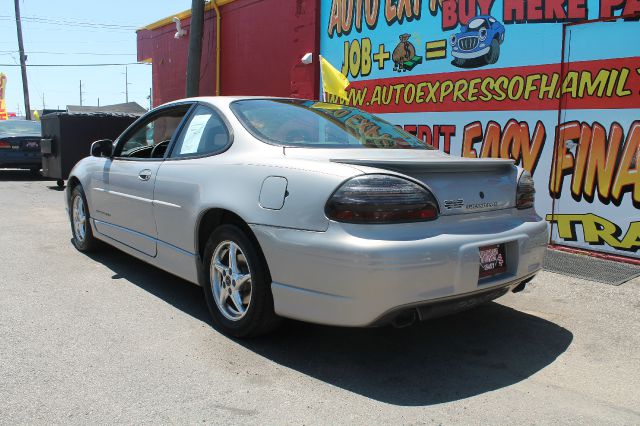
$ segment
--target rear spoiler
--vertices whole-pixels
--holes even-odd
[[[331,162],[380,168],[400,171],[427,172],[433,171],[444,172],[475,171],[486,171],[512,167],[514,164],[514,160],[508,159],[497,159],[489,158],[485,159],[454,157],[447,157],[440,159],[399,159],[393,160],[375,159],[330,159]]]

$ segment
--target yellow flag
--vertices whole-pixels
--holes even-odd
[[[323,90],[326,92],[334,95],[345,100],[348,100],[348,96],[346,90],[350,83],[346,77],[321,56],[320,56],[322,80],[323,84]]]

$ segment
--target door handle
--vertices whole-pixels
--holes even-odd
[[[138,176],[140,180],[145,181],[151,180],[150,179],[152,174],[151,170],[147,169],[143,169],[145,170],[140,171]]]

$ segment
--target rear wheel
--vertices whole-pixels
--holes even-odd
[[[73,236],[72,241],[73,245],[81,252],[89,252],[94,250],[99,247],[99,242],[93,235],[90,223],[90,217],[86,198],[83,189],[81,185],[77,185],[72,191],[70,207],[71,205],[70,217],[71,227]]]
[[[240,228],[234,225],[221,225],[211,235],[207,243],[204,256],[204,274],[207,279],[205,285],[205,294],[209,310],[215,322],[223,333],[236,337],[252,337],[271,332],[281,321],[274,312],[273,299],[271,291],[271,279],[266,264],[254,243]]]

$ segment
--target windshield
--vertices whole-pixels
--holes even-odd
[[[285,146],[327,148],[431,149],[431,147],[415,137],[378,117],[352,107],[312,101],[280,99],[253,99],[234,102],[229,106],[246,129],[259,139],[268,143]]]
[[[25,136],[41,136],[41,127],[40,122],[35,121],[19,120],[10,120],[6,121],[0,121],[0,137]]]
[[[473,20],[468,24],[468,28],[473,30],[481,28],[486,28],[487,26],[486,22],[483,18],[478,18]]]

